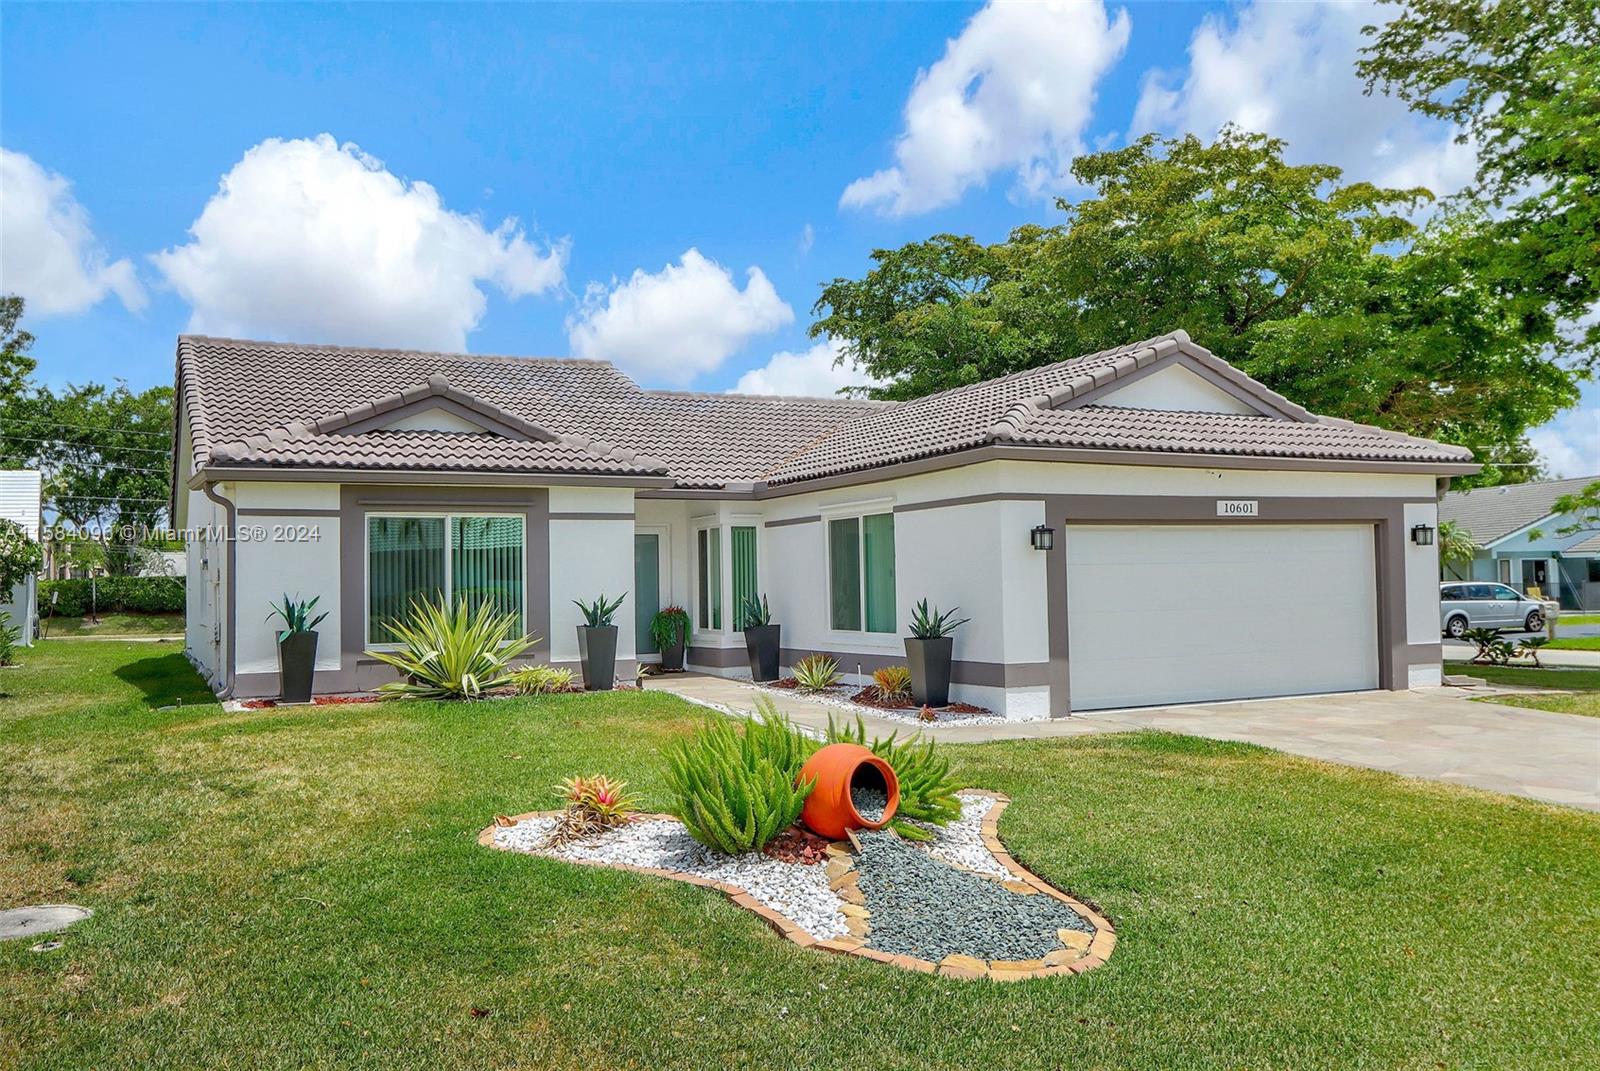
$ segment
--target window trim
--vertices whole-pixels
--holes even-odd
[[[727,526],[718,518],[709,518],[691,525],[690,555],[691,561],[690,594],[693,602],[690,635],[705,637],[726,635],[726,627],[715,623],[720,612],[724,623],[731,620],[726,603],[727,555],[723,545],[726,541],[721,531]],[[715,608],[705,615],[710,625],[700,627],[702,566],[700,553],[701,533],[710,531],[717,531],[716,596]],[[708,583],[707,592],[713,588]]]
[[[823,617],[826,635],[832,643],[852,645],[855,649],[872,649],[898,652],[904,649],[900,641],[898,618],[899,602],[899,573],[895,569],[893,627],[890,631],[872,631],[867,628],[867,597],[868,575],[866,545],[866,518],[885,515],[895,518],[892,500],[878,499],[844,505],[823,511],[821,524],[827,584]],[[831,533],[833,521],[857,520],[856,539],[860,563],[857,598],[861,628],[857,630],[835,628],[833,623],[832,586],[834,565]],[[894,553],[897,565],[899,528],[896,524]]]
[[[363,577],[363,596],[360,611],[362,615],[364,650],[394,651],[404,646],[397,642],[374,642],[371,638],[371,575],[370,518],[443,518],[445,522],[445,598],[448,604],[453,600],[453,549],[450,536],[452,518],[511,518],[521,521],[523,532],[521,563],[521,589],[520,622],[526,635],[529,620],[528,605],[529,554],[527,544],[529,527],[527,514],[520,511],[405,509],[401,510],[369,510],[362,513]]]

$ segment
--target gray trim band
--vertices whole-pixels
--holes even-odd
[[[633,521],[637,518],[634,512],[622,513],[598,512],[553,512],[548,515],[551,520],[592,520],[603,521],[620,520]]]
[[[315,517],[341,517],[341,509],[303,508],[239,508],[236,513],[240,516]]]
[[[999,501],[1040,501],[1041,495],[1037,493],[1007,492],[994,492],[920,502],[894,505],[894,513],[900,513],[936,509]]]
[[[767,528],[776,528],[818,523],[822,520],[820,515],[810,515],[801,517],[764,521],[763,526]]]

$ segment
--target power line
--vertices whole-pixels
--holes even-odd
[[[102,425],[89,425],[65,423],[42,420],[38,418],[26,417],[20,417],[8,415],[7,421],[81,430],[104,431],[109,429]],[[147,431],[129,428],[112,430],[114,434],[133,434],[167,438],[172,437],[170,432]]]
[[[59,438],[38,438],[22,436],[16,436],[0,433],[3,438],[13,441],[43,443],[52,443],[73,446],[88,446],[92,449],[99,449],[101,447],[75,443],[70,440]],[[115,447],[113,452],[143,452],[164,455],[171,455],[171,449],[161,449],[133,447]]]
[[[104,466],[111,469],[118,473],[134,473],[164,476],[171,476],[170,470],[164,469],[140,468],[133,468],[117,465],[108,465]],[[0,460],[8,463],[14,461],[18,463],[27,463],[29,459],[14,455],[0,458]],[[61,467],[57,467],[53,472],[59,472]],[[49,475],[53,470],[45,469]]]

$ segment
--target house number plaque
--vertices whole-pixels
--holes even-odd
[[[1259,516],[1258,504],[1257,500],[1217,500],[1217,517],[1255,517]]]

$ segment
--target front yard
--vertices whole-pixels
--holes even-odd
[[[1600,668],[1504,666],[1470,664],[1462,668],[1461,672],[1484,679],[1490,683],[1562,690],[1570,694],[1550,694],[1504,695],[1485,697],[1479,701],[1523,708],[1600,717]]]
[[[1600,816],[1305,760],[1251,747],[1153,733],[950,747],[965,780],[1012,797],[1000,831],[1015,856],[1043,878],[1097,904],[1116,924],[1121,941],[1110,963],[1085,975],[1005,984],[958,982],[795,948],[721,895],[669,881],[479,848],[475,836],[493,815],[550,807],[560,777],[599,771],[628,779],[652,811],[666,804],[659,751],[702,716],[673,697],[649,692],[531,698],[467,705],[415,703],[222,713],[171,645],[57,642],[24,653],[25,667],[0,672],[0,906],[68,900],[97,910],[52,953],[30,953],[27,941],[0,943],[0,1065],[35,1068],[262,1067],[883,1067],[1575,1067],[1600,1063]]]

